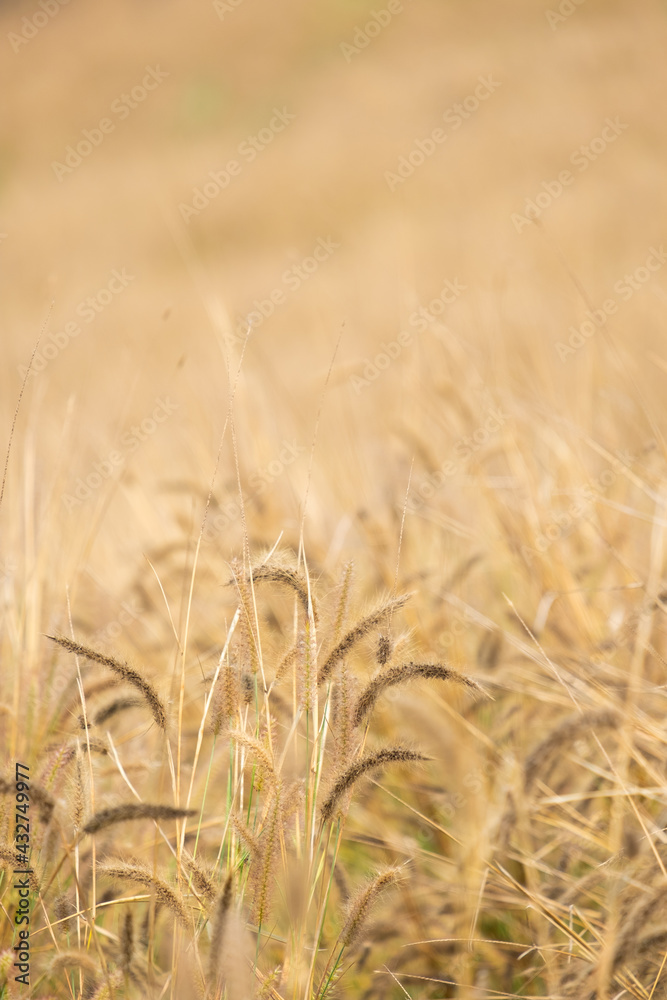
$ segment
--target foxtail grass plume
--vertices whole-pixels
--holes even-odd
[[[223,940],[228,916],[232,901],[233,891],[233,875],[231,871],[227,874],[224,884],[215,901],[213,908],[212,924],[210,944],[208,975],[211,984],[215,983],[220,974],[220,963],[222,952]]]
[[[136,802],[130,802],[100,811],[93,815],[83,827],[83,834],[93,834],[118,823],[143,819],[150,819],[155,821],[185,818],[196,814],[194,810],[180,809],[165,805]]]
[[[293,590],[302,606],[307,618],[311,605],[314,619],[317,623],[317,614],[315,606],[309,591],[306,579],[291,569],[269,563],[257,566],[246,577],[246,582],[250,583],[251,577],[253,582],[272,582],[284,585]],[[232,584],[236,581],[232,579],[228,584]]]
[[[364,923],[373,904],[384,889],[397,883],[403,876],[402,870],[397,867],[390,867],[380,872],[363,886],[353,895],[348,904],[346,920],[340,935],[341,944],[346,947],[352,946],[358,938],[363,928]]]
[[[480,685],[472,679],[448,667],[439,664],[417,663],[410,662],[389,669],[377,674],[363,692],[356,704],[353,715],[354,725],[358,726],[370,712],[378,698],[387,688],[421,678],[455,682],[478,694],[484,693]]]
[[[390,763],[405,763],[430,760],[430,758],[418,752],[403,747],[397,746],[370,752],[356,761],[339,776],[321,808],[321,819],[324,824],[331,819],[341,798],[361,777],[371,771]]]
[[[106,667],[114,672],[117,677],[138,689],[145,699],[156,723],[163,732],[166,728],[167,719],[164,707],[153,685],[138,672],[125,663],[108,656],[63,636],[46,636],[68,651]]]
[[[147,866],[139,862],[118,860],[113,862],[98,862],[97,867],[98,874],[110,879],[129,881],[140,885],[153,893],[158,901],[173,913],[183,924],[187,924],[187,909],[181,896],[162,878],[157,875]]]
[[[412,595],[407,594],[400,597],[387,601],[370,614],[360,619],[357,623],[330,652],[320,670],[318,681],[321,685],[329,678],[334,668],[347,653],[360,641],[394,613],[404,607]]]

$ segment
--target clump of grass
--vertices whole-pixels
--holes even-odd
[[[261,850],[259,842],[253,831],[237,816],[233,816],[231,821],[233,827],[245,848],[249,858],[253,861],[261,856]]]
[[[337,644],[345,620],[347,615],[350,598],[352,580],[354,571],[354,563],[350,561],[344,566],[341,582],[339,588],[339,596],[333,630],[333,642]]]
[[[70,652],[110,669],[118,678],[139,690],[149,707],[156,723],[162,731],[166,730],[167,718],[165,709],[153,685],[137,671],[124,662],[122,662],[63,636],[46,636]]]
[[[86,750],[90,750],[90,752],[101,756],[108,756],[109,751],[106,743],[89,735],[85,741]],[[83,725],[82,728],[86,729]]]
[[[239,644],[239,659],[242,667],[248,662],[253,676],[257,675],[260,661],[259,654],[259,638],[257,634],[253,596],[247,575],[236,560],[232,565],[233,576],[228,585],[235,585],[239,599],[240,614],[239,625],[243,642]]]
[[[288,648],[286,652],[283,655],[278,665],[275,676],[275,683],[278,684],[283,680],[297,658],[299,650],[299,644],[294,644]]]
[[[344,951],[354,947],[361,935],[366,921],[374,903],[383,891],[389,887],[398,883],[405,873],[398,867],[387,867],[368,880],[347,900],[345,921],[334,948],[334,955],[328,962],[320,981],[316,996],[320,1000],[324,1000],[332,985]]]
[[[119,991],[123,985],[123,981],[122,972],[116,971],[108,976],[106,980],[93,992],[88,994],[91,1000],[116,1000]]]
[[[348,766],[357,748],[355,740],[354,704],[355,696],[358,686],[357,679],[351,674],[344,660],[337,669],[331,702],[333,736],[335,743],[335,761],[337,770],[342,771]]]
[[[61,901],[54,909],[68,924],[67,943],[84,940],[92,905],[102,928],[107,913],[120,910],[111,953],[89,952],[99,987],[93,986],[92,967],[85,969],[87,988],[113,1000],[152,981],[164,991],[169,973],[158,968],[167,952],[160,913],[167,909],[178,922],[172,933],[184,936],[186,959],[176,959],[175,989],[184,981],[213,1000],[251,997],[248,975],[252,968],[257,992],[277,1000],[293,997],[314,999],[320,981],[325,995],[341,977],[345,953],[354,948],[371,907],[398,876],[398,868],[383,869],[342,906],[357,870],[344,855],[345,799],[354,794],[362,779],[381,768],[427,761],[427,755],[399,744],[368,750],[359,729],[384,689],[419,678],[449,680],[478,694],[477,683],[440,664],[411,663],[390,667],[396,649],[388,631],[392,618],[405,606],[410,594],[382,602],[370,614],[353,616],[352,567],[348,564],[323,621],[324,643],[315,640],[315,599],[310,590],[310,576],[271,562],[245,573],[234,563],[238,608],[215,673],[205,679],[216,684],[202,696],[197,684],[190,703],[184,698],[177,756],[171,752],[176,732],[167,732],[167,712],[150,680],[123,662],[68,639],[52,637],[62,648],[101,666],[136,690],[97,708],[93,698],[109,689],[109,682],[84,684],[88,727],[118,720],[104,762],[98,758],[90,731],[50,750],[42,771],[57,794],[66,796],[68,818],[76,833],[59,863],[70,870],[69,884],[58,868],[58,897],[75,898],[75,919]],[[96,834],[116,837],[120,848],[130,845],[131,825],[143,820],[156,824],[143,844],[141,856],[97,859]],[[158,794],[145,803],[136,772],[143,783],[155,762],[163,763],[165,778],[156,786],[173,794],[171,803]],[[383,669],[363,686],[356,673],[361,641],[384,629],[365,657]],[[284,602],[271,603],[264,615],[265,586],[286,587],[294,594],[294,613],[282,623]],[[129,708],[158,724],[125,741],[122,727]],[[108,795],[115,779],[139,798],[100,809],[100,784]],[[293,696],[275,689],[290,669]],[[128,883],[126,894],[107,883]],[[327,681],[326,690],[318,689],[317,678]],[[63,970],[49,970],[54,981]]]
[[[83,752],[77,743],[74,772],[70,779],[70,786],[72,790],[71,815],[74,829],[77,834],[81,828],[88,806],[88,776],[84,773]]]

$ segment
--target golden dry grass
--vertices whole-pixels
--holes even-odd
[[[387,5],[282,3],[68,3],[23,42],[16,36],[41,7],[11,0],[1,5],[0,312],[3,339],[0,456],[11,446],[0,512],[0,900],[0,997],[326,1000],[526,997],[667,999],[665,735],[667,261],[664,181],[667,9],[663,3],[598,0],[552,7],[516,1],[410,0],[355,53],[348,47]],[[16,984],[15,777],[15,761],[30,765],[30,989]],[[197,214],[178,209],[234,157],[242,168]],[[71,173],[53,166],[107,115],[114,126]],[[151,69],[157,85],[124,114],[117,104]],[[16,413],[25,370],[45,317],[47,321]],[[537,222],[517,218],[537,198]],[[262,133],[253,160],[241,144]]]

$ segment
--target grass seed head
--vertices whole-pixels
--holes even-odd
[[[383,603],[372,613],[358,620],[356,624],[330,652],[320,671],[318,680],[320,684],[324,683],[330,676],[334,668],[349,651],[360,641],[377,627],[381,623],[389,618],[406,604],[412,595],[408,594]]]
[[[391,658],[393,651],[393,644],[389,636],[383,633],[378,638],[375,656],[378,665],[385,666]]]
[[[96,713],[93,720],[95,725],[103,725],[111,718],[120,713],[132,708],[141,707],[144,703],[141,699],[135,698],[117,698],[101,709]]]
[[[120,935],[120,966],[125,973],[129,972],[134,956],[135,942],[133,912],[131,908],[127,907],[123,914],[123,920]]]
[[[162,878],[141,862],[117,860],[119,861],[98,862],[97,870],[100,875],[110,879],[128,881],[141,885],[155,895],[157,902],[165,906],[180,920],[182,924],[187,925],[187,909],[181,896]]]
[[[166,730],[167,718],[165,709],[153,685],[137,671],[125,663],[108,656],[63,636],[46,636],[68,651],[108,668],[121,680],[135,687],[142,694],[148,705],[155,721],[161,730]]]
[[[390,763],[405,763],[428,760],[429,758],[420,753],[397,745],[370,752],[353,763],[338,777],[321,808],[321,819],[324,824],[332,819],[338,804],[343,795],[363,776],[369,772]]]
[[[380,872],[357,891],[348,903],[347,916],[340,936],[341,944],[345,947],[351,947],[358,939],[366,919],[373,904],[384,889],[397,883],[403,875],[401,868],[391,867]]]
[[[219,977],[224,934],[230,908],[232,903],[233,893],[233,875],[231,870],[227,875],[213,906],[213,917],[210,944],[208,977],[212,985]]]
[[[150,819],[156,821],[184,818],[195,814],[195,810],[178,809],[170,806],[137,802],[130,802],[100,811],[93,815],[83,828],[83,834],[93,834],[118,823],[143,819]]]
[[[358,700],[353,713],[354,726],[358,726],[371,711],[373,706],[379,697],[387,688],[421,678],[426,679],[434,679],[456,683],[466,687],[477,694],[483,693],[481,686],[474,680],[450,668],[440,664],[416,663],[410,662],[378,673],[368,685]]]

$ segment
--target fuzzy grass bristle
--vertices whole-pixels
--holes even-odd
[[[104,724],[111,718],[127,710],[143,706],[143,700],[136,698],[118,698],[102,708],[95,714],[93,720],[94,724],[99,726]]]
[[[372,771],[391,763],[406,763],[423,762],[431,759],[420,753],[401,746],[383,748],[379,750],[370,752],[360,758],[339,775],[321,807],[320,815],[323,823],[327,823],[332,819],[340,799],[353,787],[360,778]]]
[[[164,731],[167,724],[167,717],[165,709],[153,685],[137,671],[125,663],[97,651],[64,636],[53,636],[49,635],[48,638],[70,652],[90,661],[101,665],[112,671],[119,679],[136,688],[143,696],[152,713],[154,719],[159,728]]]
[[[216,896],[216,886],[211,875],[205,868],[201,861],[185,850],[182,856],[182,862],[191,879],[195,890],[200,897],[210,904]]]
[[[341,944],[346,947],[351,947],[358,939],[363,929],[364,923],[374,902],[385,889],[398,883],[404,876],[404,872],[399,867],[390,867],[378,873],[352,895],[348,903],[346,920],[340,935]]]
[[[233,875],[230,871],[226,877],[222,887],[213,904],[209,959],[208,978],[211,983],[215,983],[220,973],[220,960],[222,952],[223,940],[226,924],[233,897]]]
[[[315,606],[312,602],[312,598],[309,592],[307,580],[295,571],[278,565],[267,563],[253,568],[246,578],[247,584],[258,582],[273,582],[290,588],[296,595],[307,618],[310,613],[311,605],[315,622],[317,622],[317,614]],[[233,578],[228,585],[234,583]]]
[[[82,834],[93,834],[119,823],[144,819],[149,819],[157,822],[185,818],[196,814],[195,810],[179,809],[165,805],[136,802],[129,802],[118,806],[109,808],[96,813],[87,821],[82,830]]]
[[[357,702],[353,714],[354,725],[358,726],[369,714],[380,695],[389,688],[401,684],[407,683],[416,679],[435,679],[448,682],[452,682],[465,687],[479,695],[484,694],[483,688],[471,678],[449,667],[440,664],[418,663],[410,662],[389,669],[377,674],[362,693]]]
[[[135,951],[135,937],[133,912],[131,908],[127,907],[123,913],[121,930],[119,938],[120,967],[127,976],[132,965]]]
[[[26,863],[21,854],[18,854],[15,848],[6,843],[0,845],[0,868],[9,873],[13,873],[15,869],[26,868]],[[40,892],[40,883],[37,875],[33,869],[27,873],[30,889],[34,892]]]
[[[155,896],[157,900],[174,914],[184,926],[188,924],[188,912],[184,901],[178,892],[169,885],[166,880],[157,875],[145,864],[135,861],[119,861],[98,862],[97,869],[99,875],[111,880],[127,881],[140,885]]]
[[[375,657],[377,662],[380,666],[385,666],[392,656],[393,649],[393,645],[388,635],[381,634],[378,638]]]
[[[413,594],[407,594],[383,603],[371,613],[359,619],[354,627],[347,632],[343,638],[329,653],[319,672],[318,683],[322,684],[329,678],[335,666],[349,653],[352,648],[379,625],[405,606]]]

